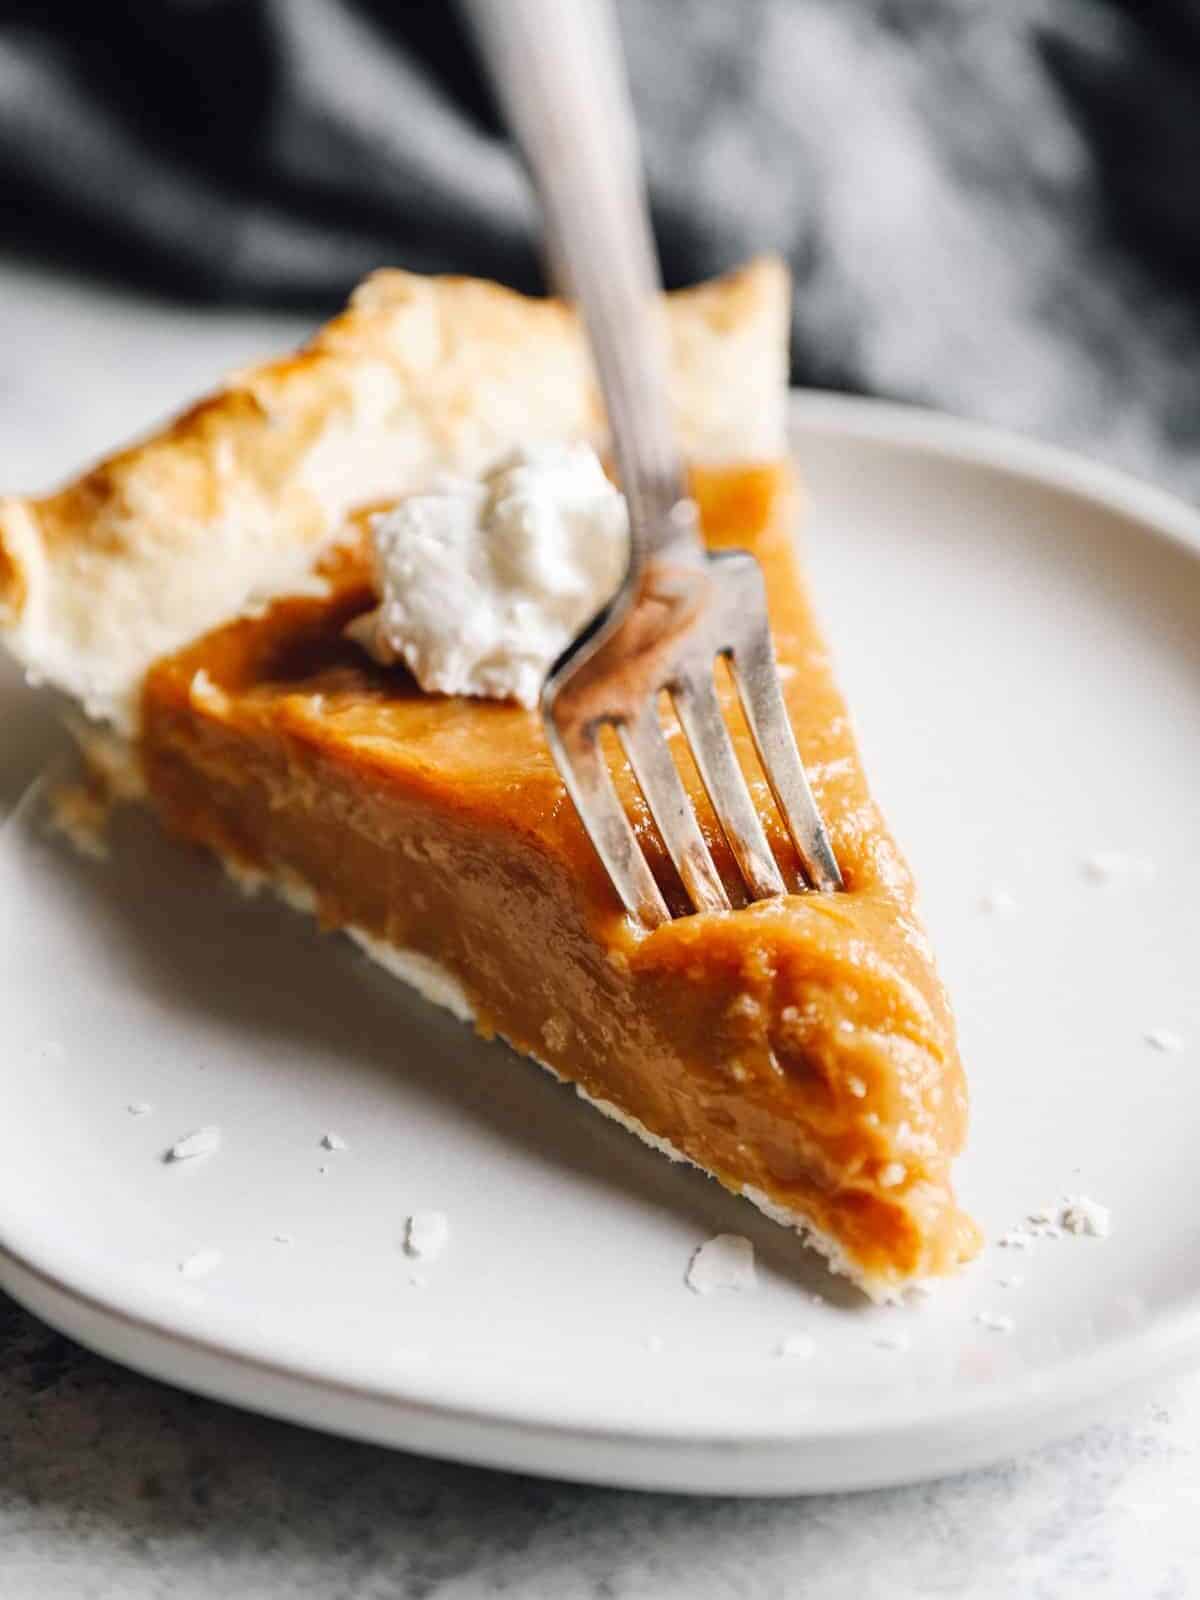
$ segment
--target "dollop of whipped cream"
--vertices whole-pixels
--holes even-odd
[[[478,480],[445,475],[372,521],[371,538],[380,605],[350,625],[350,634],[384,665],[403,661],[425,691],[509,699],[534,707],[549,667],[573,637],[608,602],[620,584],[628,560],[629,528],[625,499],[608,480],[594,451],[584,444],[542,446],[515,452]]]

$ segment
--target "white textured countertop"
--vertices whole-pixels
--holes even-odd
[[[615,1600],[810,1595],[822,1600],[970,1596],[973,1600],[1174,1597],[1200,1593],[1200,1376],[1161,1393],[1070,1442],[980,1473],[915,1488],[788,1501],[699,1500],[585,1489],[445,1465],[305,1432],[168,1390],[79,1350],[0,1297],[0,1594],[7,1600],[162,1596],[333,1597],[614,1596]],[[174,309],[8,267],[0,273],[0,483],[36,489],[203,390],[226,369],[293,342],[305,329],[296,320]],[[58,739],[31,698],[0,739],[0,810],[4,810]]]

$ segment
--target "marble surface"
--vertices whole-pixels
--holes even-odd
[[[588,1489],[437,1463],[311,1433],[188,1396],[123,1371],[69,1343],[0,1296],[0,1593],[7,1600],[212,1596],[470,1600],[474,1596],[614,1597],[618,1600],[809,1595],[825,1600],[1027,1596],[1031,1600],[1177,1600],[1200,1591],[1200,1375],[1144,1399],[1073,1440],[990,1470],[915,1488],[787,1501],[698,1500]],[[233,366],[295,341],[304,327],[294,319],[182,310],[7,266],[0,274],[0,483],[35,489],[150,422]],[[31,699],[0,737],[0,811],[6,808],[59,740]]]

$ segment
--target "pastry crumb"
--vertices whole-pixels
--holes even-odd
[[[1039,1239],[1059,1239],[1064,1233],[1105,1237],[1110,1230],[1111,1222],[1108,1208],[1084,1196],[1067,1196],[1053,1204],[1040,1206],[1029,1213],[1023,1225],[1008,1230],[997,1242],[1002,1247],[1029,1251]],[[1018,1278],[1008,1283],[1021,1282]]]
[[[1082,861],[1082,873],[1087,880],[1098,885],[1106,885],[1136,876],[1147,879],[1154,875],[1154,867],[1149,858],[1119,851],[1110,850],[1095,852]]]
[[[220,1265],[223,1258],[219,1250],[210,1248],[197,1251],[178,1263],[178,1271],[187,1278],[198,1278],[206,1275]]]
[[[143,1102],[132,1102],[127,1105],[127,1111],[130,1116],[137,1118],[150,1114],[152,1108],[149,1103]]]
[[[905,1351],[909,1349],[911,1341],[907,1333],[899,1329],[891,1331],[883,1331],[873,1336],[873,1344],[878,1348],[896,1351]]]
[[[980,910],[987,914],[1004,916],[1013,914],[1017,908],[1017,901],[1010,891],[997,884],[980,896],[979,904]]]
[[[1023,1284],[1024,1280],[1021,1275],[1010,1275],[1005,1277],[1001,1277],[996,1280],[997,1285],[1004,1288],[1015,1288],[1019,1287]]]
[[[1001,1247],[1022,1250],[1032,1249],[1035,1241],[1034,1235],[1026,1229],[1018,1227],[1009,1230],[999,1238],[998,1243]]]
[[[431,1210],[411,1214],[406,1221],[404,1248],[409,1255],[432,1260],[441,1254],[449,1239],[450,1227],[448,1217],[441,1211]]]
[[[1012,1332],[1016,1326],[1012,1317],[1005,1314],[988,1311],[979,1311],[975,1317],[976,1323],[990,1331],[1006,1334]]]
[[[1111,1230],[1111,1214],[1109,1208],[1083,1195],[1068,1197],[1062,1208],[1062,1225],[1069,1233],[1103,1238],[1108,1236]]]
[[[346,1141],[340,1136],[333,1132],[326,1132],[321,1138],[320,1143],[323,1148],[329,1151],[343,1151],[347,1149]]]
[[[273,1234],[273,1242],[283,1245],[291,1245],[295,1241],[291,1234],[281,1232]]]
[[[783,1338],[776,1349],[776,1355],[781,1358],[805,1360],[809,1359],[815,1354],[817,1347],[815,1339],[806,1333],[794,1333]]]
[[[1145,1043],[1154,1049],[1162,1053],[1180,1053],[1185,1047],[1185,1042],[1182,1036],[1174,1030],[1169,1028],[1155,1028],[1145,1032],[1143,1036]]]
[[[718,1234],[697,1248],[690,1259],[685,1276],[686,1284],[697,1294],[706,1295],[718,1290],[744,1291],[754,1289],[757,1283],[753,1245],[748,1238],[732,1234]]]
[[[171,1163],[184,1161],[212,1154],[220,1148],[222,1137],[220,1128],[215,1125],[206,1125],[176,1142],[167,1150],[164,1159]]]

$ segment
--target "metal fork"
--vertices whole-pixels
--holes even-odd
[[[751,900],[788,892],[746,782],[719,702],[714,671],[719,657],[727,659],[763,769],[811,887],[826,892],[842,888],[841,875],[800,758],[779,683],[761,570],[752,555],[739,551],[705,552],[672,433],[666,398],[662,342],[655,302],[660,283],[619,39],[610,0],[468,0],[467,8],[542,199],[552,266],[582,310],[609,420],[615,461],[630,510],[631,550],[626,578],[614,600],[554,664],[540,702],[548,743],[566,787],[627,911],[651,928],[671,915],[618,796],[600,742],[605,726],[615,729],[651,815],[696,911],[728,909],[730,902],[658,718],[659,695],[667,692]]]

